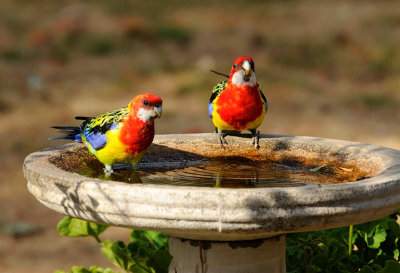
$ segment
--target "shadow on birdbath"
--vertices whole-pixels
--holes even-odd
[[[143,158],[137,171],[119,171],[109,180],[94,178],[101,174],[101,166],[78,144],[70,144],[46,149],[29,155],[24,162],[24,170],[30,192],[42,203],[55,211],[85,220],[137,229],[162,231],[170,235],[170,251],[173,258],[169,272],[266,272],[285,272],[285,233],[318,230],[338,227],[370,221],[390,214],[400,209],[400,151],[365,144],[320,138],[270,135],[263,135],[260,140],[260,150],[253,149],[248,138],[236,137],[227,137],[229,144],[226,150],[220,148],[213,134],[190,134],[186,135],[160,135],[156,137],[152,146]],[[217,165],[223,166],[219,171]]]

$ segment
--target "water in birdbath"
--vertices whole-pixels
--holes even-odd
[[[68,162],[69,157],[65,155],[63,161],[57,160],[54,163],[60,167],[68,170],[88,177],[132,183],[153,184],[159,184],[179,186],[216,187],[238,188],[273,187],[302,186],[308,184],[333,184],[354,181],[364,177],[360,174],[355,169],[342,167],[335,164],[316,165],[308,166],[292,160],[286,160],[285,162],[259,161],[241,157],[227,157],[205,158],[177,166],[171,167],[162,163],[153,165],[151,167],[141,166],[136,170],[131,170],[122,168],[115,171],[109,176],[105,176],[103,167],[96,159],[88,154],[85,150],[80,150],[79,163],[72,159],[70,164],[65,164],[66,159]]]

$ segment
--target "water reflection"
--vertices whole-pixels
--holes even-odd
[[[102,168],[89,164],[85,164],[76,172],[86,176],[107,180],[121,181],[128,183],[159,184],[165,184],[177,186],[184,186],[236,188],[271,187],[277,187],[300,186],[307,184],[327,184],[338,183],[336,176],[325,175],[311,170],[279,164],[262,162],[253,162],[239,157],[234,159],[216,159],[208,161],[198,165],[177,169],[165,169],[159,168],[143,169],[135,171],[123,169],[116,171],[109,176],[105,176]]]
[[[245,162],[234,160],[214,160],[202,164],[181,169],[177,169],[165,171],[161,170],[154,170],[142,172],[141,176],[143,183],[162,184],[169,184],[185,186],[218,187],[238,188],[284,186],[304,185],[310,178],[302,176],[301,172],[296,172],[272,163]]]
[[[103,168],[100,167],[103,166],[99,164],[95,161],[91,161],[89,162],[84,162],[76,171],[77,173],[88,177],[102,179],[102,180],[117,181],[129,183],[143,183],[138,173],[132,170],[126,169],[126,165],[124,169],[119,169],[111,173],[106,175]]]
[[[128,183],[159,184],[164,184],[180,186],[214,187],[235,188],[270,187],[278,187],[299,186],[307,184],[328,184],[337,183],[336,178],[308,170],[279,164],[262,162],[254,162],[242,158],[238,159],[219,159],[211,160],[201,164],[178,169],[171,169],[153,168],[134,171],[125,169],[116,171],[109,176],[105,176],[103,170],[89,164],[85,164],[76,172],[86,176],[107,180],[121,181]]]

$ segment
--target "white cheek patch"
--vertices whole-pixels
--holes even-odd
[[[149,110],[142,108],[140,108],[137,113],[137,117],[144,122],[148,122],[149,121],[153,118],[153,114],[154,110]]]
[[[232,83],[237,86],[240,87],[244,85],[249,85],[247,86],[254,87],[256,84],[256,77],[254,71],[251,70],[250,74],[249,81],[245,81],[244,79],[245,75],[243,70],[238,70],[240,71],[235,72],[232,77]]]

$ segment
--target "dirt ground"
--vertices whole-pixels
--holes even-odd
[[[52,272],[57,269],[68,270],[74,265],[97,265],[106,267],[110,265],[100,252],[97,243],[91,238],[70,239],[57,235],[56,226],[62,216],[44,207],[27,190],[21,167],[24,159],[32,151],[64,142],[46,140],[55,135],[51,125],[78,125],[72,118],[78,115],[95,115],[124,106],[138,93],[151,92],[163,97],[163,119],[157,120],[156,129],[157,134],[178,133],[212,132],[213,128],[207,114],[207,104],[213,85],[224,78],[209,72],[211,68],[228,74],[234,58],[244,55],[252,56],[255,61],[257,79],[269,102],[270,109],[260,129],[263,133],[316,136],[357,141],[400,149],[400,6],[397,1],[328,1],[306,0],[278,1],[205,1],[197,2],[169,0],[161,2],[117,1],[50,1],[2,0],[0,5],[0,272]],[[104,234],[103,239],[128,239],[130,231],[113,227]]]

